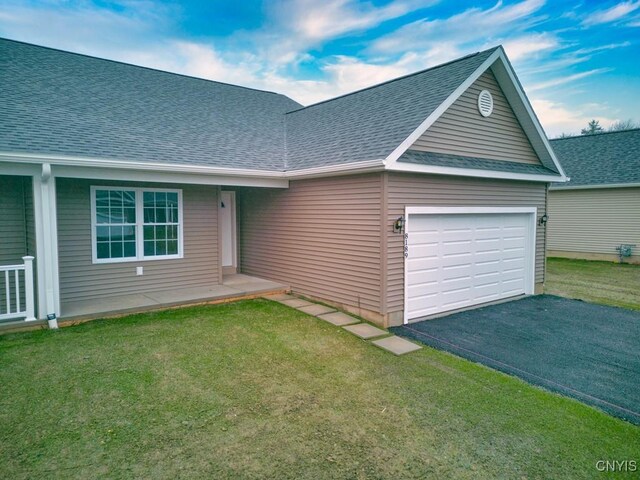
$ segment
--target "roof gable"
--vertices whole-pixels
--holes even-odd
[[[429,152],[540,165],[540,161],[523,130],[502,90],[490,69],[482,74],[414,143],[409,149]],[[478,111],[478,95],[485,90],[491,93],[493,100],[493,111],[487,118]]]
[[[551,144],[571,180],[570,183],[554,185],[554,187],[565,188],[584,186],[640,184],[640,129],[580,136],[551,140]]]

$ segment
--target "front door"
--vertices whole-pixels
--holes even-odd
[[[236,221],[235,191],[222,191],[219,207],[219,214],[221,234],[220,236],[221,240],[222,265],[224,274],[236,273],[237,269]]]

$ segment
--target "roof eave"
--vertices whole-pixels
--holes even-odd
[[[550,183],[555,183],[562,182],[562,176],[558,175],[551,175],[524,173],[518,173],[484,169],[477,169],[454,167],[431,165],[421,165],[402,162],[398,162],[386,167],[388,171],[412,173],[470,177],[496,179],[500,179]]]
[[[576,190],[599,189],[607,189],[630,188],[636,188],[640,187],[640,183],[636,182],[634,183],[626,183],[604,184],[571,185],[561,186],[552,185],[548,188],[555,191]]]

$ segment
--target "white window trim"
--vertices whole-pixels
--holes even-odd
[[[90,187],[91,207],[91,228],[92,262],[94,264],[127,263],[145,261],[183,259],[183,227],[184,223],[183,210],[183,198],[181,189],[158,188],[146,188],[123,186],[111,186],[93,185]],[[136,257],[115,258],[101,259],[97,259],[97,248],[96,229],[97,225],[96,212],[96,190],[101,190],[134,191],[136,194],[136,201],[135,205],[136,213]],[[150,256],[144,256],[144,211],[143,196],[144,192],[160,192],[177,193],[178,199],[178,253],[174,255]]]

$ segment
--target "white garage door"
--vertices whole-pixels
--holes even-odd
[[[535,208],[442,208],[408,207],[406,212],[405,261],[405,322],[434,314],[533,292],[535,233]]]

